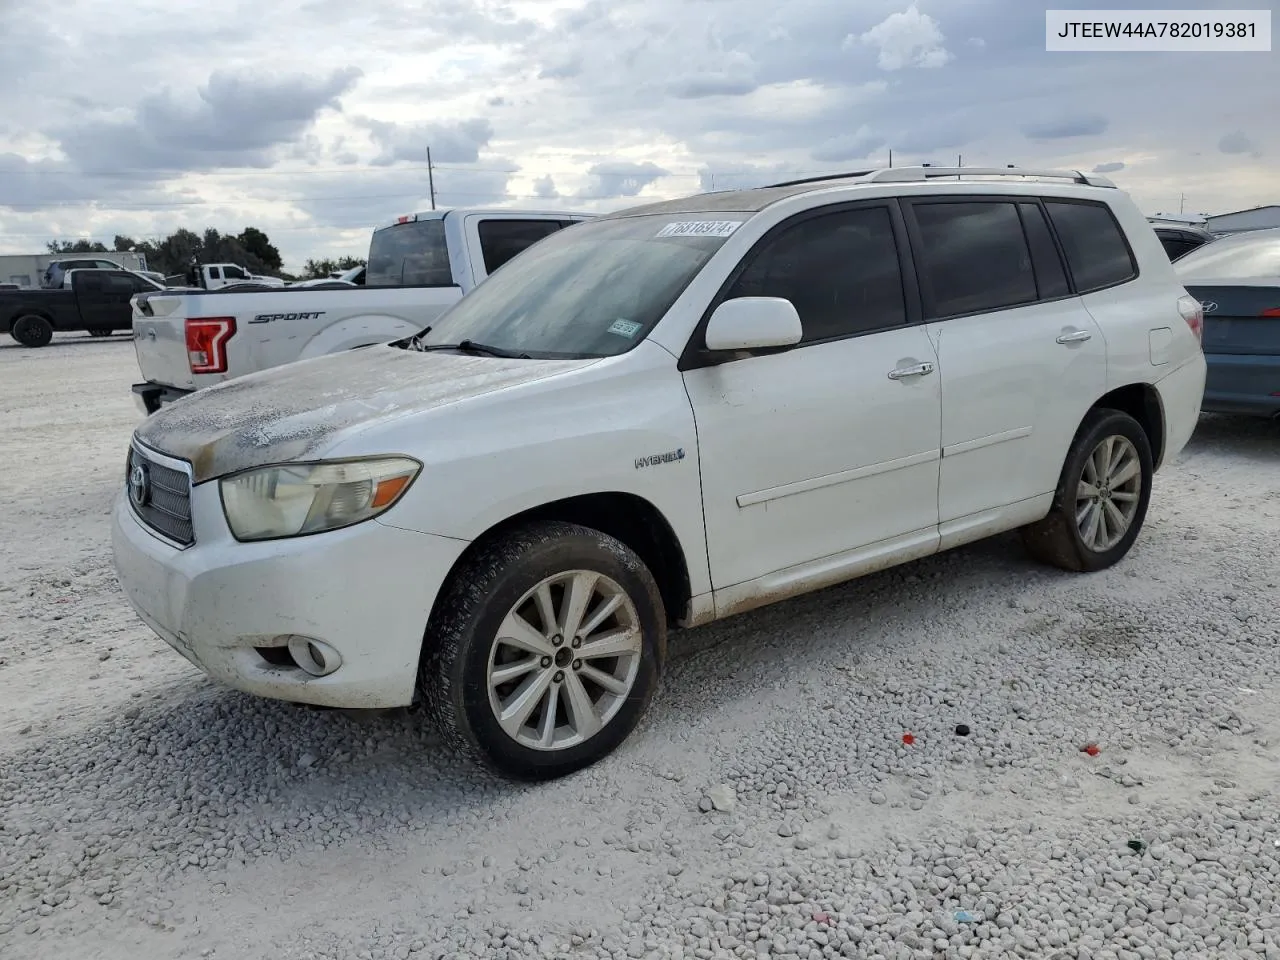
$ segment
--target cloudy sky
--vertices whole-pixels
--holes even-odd
[[[1191,212],[1220,212],[1280,201],[1280,53],[1045,53],[1045,5],[1019,0],[448,0],[264,0],[195,5],[175,0],[0,0],[0,252],[36,252],[50,239],[160,235],[182,226],[239,231],[248,223],[267,230],[293,268],[310,256],[364,254],[371,226],[429,205],[425,151],[431,146],[439,206],[504,206],[605,211],[643,200],[884,164],[892,147],[894,161],[1067,167],[1105,170],[1149,212]],[[1267,6],[1257,0],[1195,0],[1198,7]],[[1105,6],[1058,1],[1055,8]]]

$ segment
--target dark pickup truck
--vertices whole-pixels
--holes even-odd
[[[8,332],[13,339],[26,347],[42,347],[50,342],[55,331],[88,331],[92,336],[105,337],[118,330],[130,330],[132,326],[131,299],[136,293],[161,291],[161,286],[131,271],[98,269],[72,272],[70,289],[0,290],[0,330]]]

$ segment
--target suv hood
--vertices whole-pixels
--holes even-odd
[[[254,467],[303,459],[365,427],[587,366],[596,360],[525,360],[415,351],[380,345],[294,363],[248,375],[197,391],[148,417],[134,432],[138,441],[166,455],[191,462],[196,483]]]

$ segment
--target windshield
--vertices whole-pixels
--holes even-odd
[[[1175,261],[1174,268],[1179,277],[1186,279],[1254,279],[1280,276],[1280,230],[1266,230],[1219,238],[1192,251]]]
[[[673,220],[669,214],[589,221],[564,229],[522,251],[439,318],[427,334],[418,338],[419,345],[454,344],[468,340],[507,352],[542,358],[595,358],[622,354],[641,341],[745,216],[723,214],[719,220]]]
[[[443,219],[435,218],[408,222],[379,229],[372,234],[365,282],[365,286],[400,286],[404,285],[455,286],[450,265]]]

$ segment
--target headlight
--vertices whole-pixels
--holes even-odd
[[[395,503],[422,469],[418,462],[402,456],[286,465],[256,469],[220,480],[220,491],[226,518],[234,536],[241,541],[274,539],[319,532],[351,525],[374,517]]]

